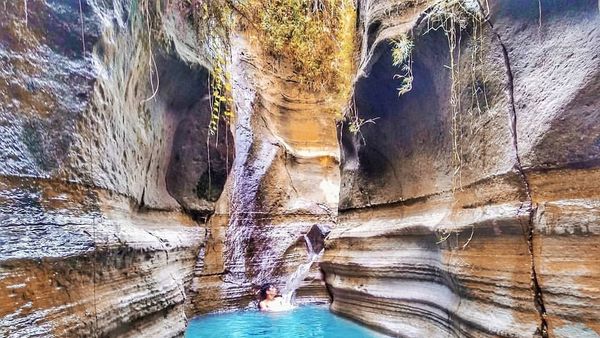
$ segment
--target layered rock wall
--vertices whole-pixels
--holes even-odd
[[[336,132],[334,111],[340,106],[327,91],[306,91],[286,62],[266,54],[251,27],[233,31],[230,67],[236,112],[231,131],[221,123],[217,137],[209,137],[207,126],[211,115],[210,63],[196,33],[174,8],[161,8],[161,1],[5,1],[0,20],[0,336],[178,336],[184,331],[187,315],[252,306],[257,286],[267,281],[283,287],[289,277],[325,245],[320,271],[315,263],[298,291],[300,302],[327,302],[332,295],[332,310],[394,336],[434,336],[581,337],[599,335],[598,266],[600,147],[599,130],[600,50],[598,5],[593,0],[559,1],[358,1],[359,65],[349,112],[365,123],[358,134],[343,125]],[[406,37],[414,44],[409,61],[413,88],[402,96],[397,93],[406,70],[394,65],[394,45]],[[458,25],[443,26],[452,15]]]
[[[256,305],[256,292],[262,283],[271,282],[283,289],[288,276],[308,260],[309,255],[305,237],[315,225],[327,229],[333,227],[337,210],[339,186],[339,151],[336,139],[335,116],[331,114],[332,102],[326,101],[327,93],[311,93],[300,85],[284,62],[278,62],[263,53],[253,32],[239,32],[232,42],[231,74],[237,116],[235,126],[236,157],[226,189],[209,224],[209,236],[204,258],[197,266],[190,313],[201,313]],[[300,291],[298,301],[327,302],[328,298],[319,271],[315,266]]]
[[[208,65],[200,58],[195,59],[185,52],[197,48],[175,30],[190,31],[185,22],[173,22],[177,17],[161,17],[161,8],[153,1],[26,1],[5,3],[0,15],[0,160],[0,335],[7,337],[44,336],[176,336],[184,331],[186,323],[183,305],[196,261],[206,236],[202,218],[212,211],[227,175],[227,156],[233,157],[224,142],[225,133],[210,145],[206,142],[211,106],[208,101]],[[202,176],[215,176],[213,187],[203,184]]]
[[[425,2],[361,1],[362,65],[355,86],[355,108],[361,119],[380,118],[354,136],[345,129],[342,135],[342,164],[339,225],[330,235],[322,264],[333,299],[332,310],[394,335],[411,337],[428,336],[520,336],[547,335],[559,337],[598,335],[597,277],[597,192],[596,181],[598,161],[598,54],[600,50],[598,5],[593,1],[557,2],[481,1],[490,22],[468,19],[468,25],[457,32],[456,49],[450,50],[448,36],[433,18],[458,12],[440,12],[439,2]],[[412,55],[413,90],[398,97],[400,82],[392,77],[402,71],[392,65],[392,39],[398,40],[405,33],[415,43]],[[481,4],[465,0],[463,9]],[[558,49],[559,41],[569,41],[569,45]]]

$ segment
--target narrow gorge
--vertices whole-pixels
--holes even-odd
[[[0,337],[182,337],[190,319],[199,315],[257,307],[257,291],[265,282],[276,284],[299,304],[327,304],[332,312],[392,337],[600,337],[600,2],[594,0],[124,0],[0,0]]]

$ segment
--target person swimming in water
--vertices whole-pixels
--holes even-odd
[[[260,289],[260,296],[259,309],[262,311],[283,311],[291,308],[283,303],[283,299],[278,293],[278,289],[273,285],[269,283],[263,285]]]

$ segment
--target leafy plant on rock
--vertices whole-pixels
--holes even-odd
[[[413,81],[412,66],[412,51],[414,47],[414,43],[410,40],[406,34],[392,40],[390,43],[392,47],[391,51],[392,53],[392,62],[393,66],[399,67],[403,73],[394,75],[394,79],[401,79],[401,85],[398,89],[398,96],[405,94],[411,90]]]

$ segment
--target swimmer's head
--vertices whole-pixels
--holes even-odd
[[[277,295],[278,291],[276,287],[272,284],[268,283],[261,285],[260,292],[260,296],[261,300],[269,299],[269,300],[273,299]]]

